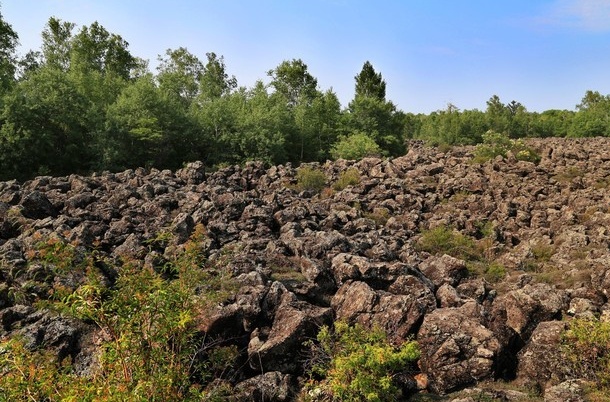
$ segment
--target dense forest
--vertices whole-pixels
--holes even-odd
[[[223,57],[211,52],[201,59],[184,48],[170,49],[160,56],[155,71],[149,69],[148,62],[132,54],[126,41],[120,35],[109,32],[97,22],[82,27],[51,17],[42,33],[42,48],[17,55],[18,33],[0,16],[0,180],[17,179],[23,180],[39,175],[61,175],[108,170],[114,171],[141,166],[172,169],[194,160],[201,160],[211,167],[257,160],[273,163],[320,161],[341,157],[353,159],[368,155],[396,156],[404,154],[407,139],[422,139],[435,144],[476,144],[489,129],[513,138],[558,136],[567,137],[610,136],[610,96],[588,90],[575,111],[549,110],[542,113],[528,112],[525,106],[516,101],[505,103],[495,94],[488,100],[486,110],[461,110],[451,103],[444,109],[426,115],[403,112],[386,96],[386,82],[367,60],[355,77],[355,96],[345,108],[331,89],[322,90],[301,59],[287,60],[267,72],[267,77],[250,87],[239,86],[235,77],[229,75]]]

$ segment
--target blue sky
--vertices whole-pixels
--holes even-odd
[[[151,68],[155,68],[157,56],[169,48],[185,47],[204,61],[206,52],[212,51],[224,56],[230,74],[235,75],[240,85],[250,86],[258,79],[266,79],[266,72],[287,59],[300,58],[307,64],[322,90],[333,88],[344,106],[353,98],[354,77],[368,59],[387,81],[387,97],[406,112],[425,113],[445,108],[449,102],[461,109],[485,109],[487,100],[495,93],[506,103],[516,99],[532,112],[553,109],[573,109],[588,89],[610,95],[610,0],[257,0],[0,0],[2,16],[19,34],[23,52],[40,47],[40,35],[49,17],[53,16],[82,26],[97,21],[109,31],[120,35],[129,42],[132,54],[150,61]]]

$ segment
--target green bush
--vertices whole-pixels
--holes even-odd
[[[298,169],[296,176],[297,182],[296,186],[298,190],[303,191],[310,191],[319,192],[325,187],[327,179],[325,174],[320,170],[316,169],[306,166]]]
[[[506,275],[506,268],[502,265],[496,262],[492,262],[485,270],[484,275],[485,279],[490,282],[495,283],[500,282]]]
[[[468,261],[474,261],[479,260],[483,257],[480,249],[479,249],[475,240],[456,231],[451,228],[444,226],[440,226],[430,230],[423,231],[420,238],[417,243],[417,249],[423,251],[438,255],[447,254],[453,257],[462,259]]]
[[[331,150],[331,154],[333,158],[337,159],[358,160],[370,156],[378,156],[382,155],[382,151],[378,144],[370,137],[363,133],[356,133],[342,138],[335,144]]]
[[[199,225],[183,248],[170,259],[171,271],[176,273],[173,279],[166,279],[151,267],[145,267],[140,261],[126,261],[116,267],[118,277],[112,289],[102,286],[94,272],[88,272],[84,283],[56,304],[59,311],[96,324],[100,328],[104,340],[100,348],[99,362],[92,377],[77,376],[68,359],[57,363],[57,357],[43,350],[27,350],[17,338],[0,342],[0,394],[12,401],[38,400],[61,401],[139,401],[200,400],[206,391],[203,386],[215,372],[226,370],[226,366],[235,360],[237,353],[232,347],[219,348],[203,343],[197,336],[196,320],[211,304],[215,304],[236,290],[227,268],[207,265],[200,247],[205,235],[203,227]],[[70,255],[70,248],[53,243],[37,250],[40,256],[53,263],[58,260],[51,254],[54,249],[61,255]]]
[[[507,135],[495,132],[491,130],[483,134],[483,143],[476,146],[474,162],[479,163],[483,163],[498,156],[506,157],[510,151],[517,160],[527,161],[537,163],[540,161],[540,156],[536,151],[526,145],[522,139],[510,139]]]
[[[341,173],[337,181],[333,184],[333,189],[337,191],[341,191],[347,187],[357,185],[360,183],[361,179],[359,172],[356,168],[349,168]]]
[[[318,344],[310,343],[313,348],[310,379],[302,391],[302,400],[319,401],[386,401],[399,400],[400,390],[394,383],[393,378],[397,373],[409,370],[421,354],[415,341],[406,342],[398,347],[391,346],[384,331],[377,328],[369,330],[360,325],[351,326],[342,322],[336,322],[333,331],[328,326],[323,326],[317,337]]]
[[[581,378],[592,381],[597,386],[598,390],[607,392],[610,391],[610,322],[605,322],[593,319],[580,318],[570,321],[568,330],[564,332],[562,342],[562,351],[566,357],[565,361],[575,378]]]

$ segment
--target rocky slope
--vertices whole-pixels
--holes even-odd
[[[26,183],[0,182],[0,338],[26,334],[32,346],[42,345],[71,356],[84,373],[91,364],[89,338],[95,327],[35,307],[34,300],[48,298],[50,286],[56,278],[44,276],[30,260],[36,239],[51,235],[111,257],[129,256],[155,264],[167,250],[151,250],[149,241],[164,232],[172,231],[174,240],[168,249],[186,241],[197,224],[205,225],[207,237],[202,247],[210,260],[230,252],[230,269],[241,285],[236,295],[215,309],[200,327],[210,335],[235,339],[247,363],[235,377],[237,391],[244,399],[291,400],[301,371],[303,341],[315,335],[319,326],[337,320],[382,326],[396,343],[414,336],[422,350],[417,381],[405,380],[406,393],[422,390],[439,396],[467,390],[438,400],[475,401],[484,393],[492,400],[524,400],[524,392],[495,387],[492,380],[507,380],[524,389],[539,389],[547,401],[577,398],[581,388],[559,359],[561,333],[569,317],[608,316],[607,291],[610,287],[610,139],[546,139],[529,142],[543,156],[539,165],[500,157],[482,164],[472,164],[472,148],[455,148],[445,153],[413,142],[406,156],[390,160],[370,158],[357,162],[338,161],[319,165],[331,187],[348,167],[359,170],[360,183],[340,190],[323,190],[321,194],[297,190],[296,169],[290,166],[265,167],[257,162],[206,174],[204,166],[195,162],[176,172],[140,169],[89,176],[40,177]],[[423,235],[438,227],[453,228],[474,241],[484,258],[477,260],[426,251],[421,242]]]

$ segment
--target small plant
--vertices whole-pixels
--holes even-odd
[[[387,208],[379,207],[375,207],[372,212],[363,213],[363,217],[369,219],[373,220],[377,226],[384,226],[387,222],[390,216],[390,212]]]
[[[537,163],[541,160],[540,155],[533,149],[527,146],[522,139],[510,139],[507,135],[488,130],[483,136],[483,144],[476,145],[474,163],[483,163],[498,156],[506,157],[510,151],[514,155],[517,160],[526,161]]]
[[[610,393],[610,323],[597,320],[593,320],[584,318],[576,319],[570,321],[568,330],[564,332],[562,340],[562,352],[566,358],[566,363],[576,378],[583,378],[592,382],[598,392],[606,393]]]
[[[297,182],[296,186],[298,190],[303,191],[308,191],[319,192],[325,187],[327,179],[325,174],[320,170],[311,168],[306,166],[299,169],[296,176]]]
[[[476,261],[482,258],[481,250],[477,247],[477,243],[473,238],[464,235],[446,226],[440,226],[430,230],[423,231],[417,245],[419,250],[428,252],[432,254],[445,254],[468,261]]]
[[[365,157],[374,156],[378,156],[382,154],[381,148],[379,146],[373,139],[364,133],[358,132],[342,138],[334,145],[331,151],[332,157],[336,159],[358,160]]]
[[[486,269],[483,276],[488,281],[494,283],[500,282],[506,275],[506,270],[504,266],[496,262],[491,262]]]
[[[312,355],[309,381],[302,392],[302,399],[308,401],[386,401],[397,400],[400,396],[400,390],[394,382],[394,375],[411,369],[421,354],[416,341],[408,341],[397,347],[390,344],[384,331],[378,328],[367,329],[358,324],[351,326],[342,322],[336,322],[333,330],[326,326],[322,327],[317,337],[317,342],[309,342],[312,349]]]
[[[578,167],[574,166],[569,166],[557,174],[552,177],[558,182],[565,184],[571,183],[575,179],[584,176],[584,171]]]
[[[540,242],[535,244],[531,246],[531,252],[534,259],[539,262],[548,262],[555,253],[555,247],[552,245]]]
[[[337,181],[333,184],[333,190],[340,191],[344,189],[349,186],[354,186],[359,184],[361,180],[361,176],[356,168],[349,168],[341,173]]]

